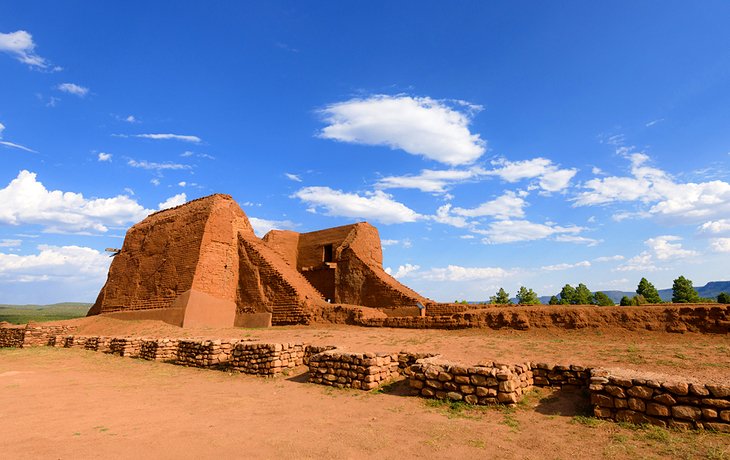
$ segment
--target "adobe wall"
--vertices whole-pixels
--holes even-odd
[[[377,327],[448,329],[479,328],[527,330],[533,328],[551,328],[570,329],[593,328],[618,328],[632,330],[644,330],[676,332],[730,333],[730,305],[716,304],[667,304],[661,305],[623,307],[575,306],[519,306],[486,308],[445,316],[407,317],[359,317],[354,319],[357,325]]]

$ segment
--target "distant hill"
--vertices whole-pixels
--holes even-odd
[[[70,302],[65,302],[47,305],[36,305],[32,304],[20,305],[16,305],[0,304],[0,321],[7,321],[16,324],[23,324],[29,321],[34,321],[39,322],[71,319],[85,316],[92,304],[88,303]]]

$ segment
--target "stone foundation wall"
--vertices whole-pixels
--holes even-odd
[[[229,368],[239,372],[263,376],[272,376],[279,375],[290,369],[304,364],[305,351],[306,347],[304,344],[263,344],[247,342],[239,342],[233,349],[231,362]]]
[[[340,351],[335,349],[312,355],[309,361],[309,382],[334,386],[340,388],[350,388],[366,390],[374,389],[400,375],[398,354],[370,353],[352,353]]]
[[[656,377],[626,372],[615,373],[605,370],[594,370],[590,386],[590,396],[596,417],[639,424],[648,424],[676,428],[702,428],[725,432],[730,432],[730,382],[726,385],[707,385],[682,381],[665,381]]]
[[[9,323],[4,323],[0,325],[0,348],[4,347],[23,348],[38,346],[47,346],[54,336],[61,334],[67,334],[75,329],[75,327],[69,326],[45,326],[33,324],[21,325],[12,325]]]
[[[524,393],[533,387],[533,374],[529,363],[525,364],[510,365],[495,363],[484,363],[471,367],[460,364],[446,362],[432,358],[420,361],[409,367],[409,385],[413,390],[414,394],[429,398],[447,399],[466,402],[473,405],[514,404],[521,400]]]
[[[235,341],[219,340],[180,340],[178,344],[177,357],[177,364],[194,367],[211,368],[225,367],[231,359],[232,351],[236,343]]]
[[[174,361],[178,359],[179,339],[163,338],[158,339],[143,339],[140,348],[140,358],[148,360],[161,361]]]
[[[534,385],[542,387],[572,387],[577,388],[586,387],[590,384],[591,373],[590,369],[582,366],[572,365],[562,365],[542,363],[532,363],[531,367],[533,374]]]
[[[106,353],[117,355],[123,357],[139,357],[142,339],[141,338],[123,337],[114,337],[116,338],[111,338],[108,349]]]
[[[18,348],[22,347],[25,333],[25,328],[9,326],[3,325],[0,329],[0,348]]]

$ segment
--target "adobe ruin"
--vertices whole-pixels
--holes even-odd
[[[329,308],[334,304],[346,304],[384,309],[397,314],[418,316],[424,305],[432,302],[403,285],[384,271],[382,264],[382,249],[377,229],[365,222],[307,233],[273,230],[261,239],[256,236],[244,212],[229,195],[215,194],[152,214],[129,229],[120,252],[116,254],[109,270],[108,278],[88,315],[101,314],[124,319],[154,319],[180,326],[260,326],[309,323],[318,310]]]

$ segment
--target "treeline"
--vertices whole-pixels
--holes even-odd
[[[615,302],[602,291],[592,292],[585,284],[581,283],[576,287],[566,284],[558,295],[553,295],[549,301],[549,305],[583,305],[614,306]],[[716,303],[730,304],[730,294],[723,292],[718,295],[716,299],[701,298],[693,286],[693,281],[681,276],[674,280],[672,290],[672,303]],[[620,306],[626,306],[650,304],[659,304],[663,302],[655,286],[645,278],[642,278],[637,286],[636,295],[632,297],[624,296],[620,302]],[[536,305],[541,304],[538,295],[531,289],[521,286],[516,296],[517,304],[522,305]],[[490,304],[503,305],[513,304],[509,294],[501,287],[495,295],[490,297]]]

